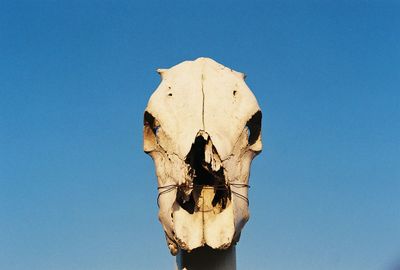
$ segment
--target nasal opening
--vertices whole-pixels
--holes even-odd
[[[192,190],[189,196],[185,201],[184,196],[185,187],[183,185],[177,195],[177,201],[181,206],[183,208],[190,213],[196,212],[196,205],[198,196],[203,188],[213,188],[215,194],[212,203],[213,207],[220,207],[224,210],[231,197],[230,189],[226,182],[223,165],[217,167],[212,165],[215,160],[220,160],[216,150],[212,143],[210,136],[204,132],[199,132],[198,136],[195,139],[185,160],[189,167],[189,175],[192,179],[192,184],[191,186]],[[205,155],[213,155],[207,157]]]

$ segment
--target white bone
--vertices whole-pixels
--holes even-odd
[[[242,229],[249,217],[247,200],[249,173],[251,161],[262,149],[260,128],[261,114],[256,99],[244,81],[244,74],[229,69],[208,58],[199,58],[194,61],[186,61],[168,69],[159,69],[162,80],[159,86],[150,98],[145,114],[144,141],[144,150],[154,159],[159,189],[159,219],[163,226],[171,253],[175,255],[180,248],[189,251],[205,245],[215,249],[225,249],[238,241]],[[230,185],[231,195],[224,185]],[[215,184],[219,187],[214,189]]]

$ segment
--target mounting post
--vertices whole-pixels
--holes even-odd
[[[236,270],[236,254],[235,245],[232,245],[231,247],[225,250],[216,250],[211,248],[207,246],[198,248],[188,252],[184,250],[180,250],[176,257],[177,269],[180,270]]]

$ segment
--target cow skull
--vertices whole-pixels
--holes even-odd
[[[239,240],[241,230],[249,218],[248,205],[248,185],[251,160],[262,150],[261,135],[261,112],[255,97],[244,81],[245,75],[232,70],[208,58],[199,58],[194,61],[185,61],[169,69],[158,69],[162,81],[149,100],[144,116],[144,151],[150,155],[155,163],[158,186],[159,219],[162,224],[170,251],[175,256],[180,248],[189,251],[205,245],[215,249],[225,249]]]

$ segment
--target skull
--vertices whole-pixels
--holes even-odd
[[[261,133],[261,112],[255,97],[244,81],[245,76],[208,58],[199,58],[194,61],[185,61],[169,69],[159,69],[162,80],[159,86],[151,96],[144,114],[144,151],[151,156],[154,161],[158,180],[158,191],[159,219],[164,229],[168,246],[172,254],[176,255],[180,248],[189,251],[205,245],[215,249],[226,249],[238,241],[243,227],[249,218],[248,203],[248,186],[251,161],[262,150]]]

